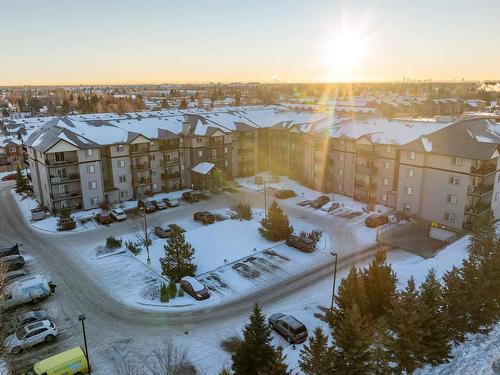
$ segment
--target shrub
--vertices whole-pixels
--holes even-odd
[[[164,285],[166,284],[162,284],[160,288],[160,301],[163,303],[169,302],[169,294],[167,286]]]
[[[251,208],[249,204],[241,203],[241,202],[236,205],[235,210],[237,213],[239,218],[242,219],[247,220],[251,220],[252,218],[252,212]]]
[[[128,250],[135,255],[139,255],[141,251],[141,247],[140,244],[132,241],[126,241],[125,245]]]
[[[255,176],[254,182],[256,183],[254,184],[261,185],[263,184],[263,177],[261,176]]]
[[[57,230],[59,231],[63,231],[72,230],[76,228],[76,223],[74,219],[71,215],[71,213],[69,209],[65,208],[60,210],[59,215],[57,226]]]
[[[116,249],[121,247],[122,245],[122,240],[120,239],[118,239],[113,236],[110,236],[106,238],[106,248],[111,249]]]
[[[313,240],[315,243],[319,241],[323,233],[321,230],[317,229],[314,229],[310,231],[312,232],[307,233],[307,237]]]
[[[177,286],[174,280],[170,280],[170,281],[167,288],[168,290],[168,294],[170,299],[172,299],[176,297],[177,295]]]

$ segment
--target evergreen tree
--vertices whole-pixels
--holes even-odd
[[[422,339],[422,329],[420,317],[418,312],[419,298],[419,294],[416,288],[414,279],[410,278],[404,291],[401,292],[389,313],[388,320],[390,331],[390,348],[394,356],[394,361],[397,365],[396,369],[398,373],[406,372],[411,373],[416,369],[422,365],[421,359],[423,350]]]
[[[160,258],[160,262],[163,274],[168,276],[172,280],[178,283],[183,276],[194,276],[198,267],[193,262],[195,251],[191,244],[186,242],[184,234],[180,231],[173,231],[171,236],[167,242],[165,252],[165,257]]]
[[[380,317],[374,324],[372,342],[370,349],[371,373],[373,375],[388,375],[393,374],[393,370],[391,366],[392,358],[392,354],[390,350],[390,343],[388,335],[388,325],[385,317]]]
[[[59,215],[58,219],[57,226],[58,231],[64,231],[71,230],[76,228],[76,223],[74,219],[71,214],[71,212],[68,208],[64,208],[59,211]]]
[[[287,215],[285,215],[275,200],[274,199],[271,205],[268,210],[267,216],[261,220],[261,228],[259,228],[259,233],[265,238],[271,241],[279,241],[284,240],[293,232],[293,228],[290,224]]]
[[[232,375],[232,371],[229,368],[225,367],[223,368],[222,368],[220,372],[219,371],[218,375]]]
[[[237,351],[232,357],[233,362],[232,369],[235,375],[254,375],[260,372],[264,372],[269,369],[274,362],[276,357],[275,351],[271,343],[271,332],[257,303],[250,317],[250,321],[245,325],[244,332],[244,339]]]
[[[188,106],[187,102],[185,98],[183,98],[180,103],[179,105],[179,109],[187,109],[188,107]]]
[[[366,293],[368,308],[367,313],[375,320],[384,315],[385,315],[395,299],[396,291],[397,278],[390,265],[386,264],[386,257],[385,252],[379,250],[371,262],[368,268],[364,270],[362,274]]]
[[[443,290],[444,308],[446,316],[446,322],[450,335],[456,343],[464,341],[467,330],[467,303],[465,289],[466,287],[462,277],[462,273],[460,268],[454,266],[451,270],[447,272],[443,278],[444,285]]]
[[[346,309],[344,314],[340,315],[335,328],[332,333],[334,340],[337,359],[334,373],[339,375],[364,374],[370,373],[371,365],[371,356],[370,349],[372,333],[372,329],[367,319],[362,316],[358,307],[355,303],[352,307]]]
[[[334,357],[332,350],[328,345],[328,337],[323,332],[321,328],[317,327],[314,332],[314,335],[309,338],[309,343],[304,345],[300,353],[299,366],[303,373],[307,375],[329,375],[333,373]]]
[[[447,362],[451,348],[449,341],[448,326],[447,328],[443,308],[443,298],[441,285],[437,279],[434,270],[430,270],[425,280],[420,289],[418,309],[418,315],[420,316],[422,331],[422,342],[424,346],[422,353],[422,362],[435,365]]]
[[[27,178],[23,173],[22,169],[18,164],[16,167],[16,186],[15,190],[18,194],[19,193],[25,192],[29,190],[29,184]]]
[[[274,358],[268,369],[260,371],[258,374],[261,375],[291,375],[291,373],[288,369],[288,367],[285,362],[286,358],[281,347],[277,347],[274,352]]]

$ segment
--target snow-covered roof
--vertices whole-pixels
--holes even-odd
[[[192,171],[203,175],[207,175],[215,166],[215,164],[208,162],[201,162],[192,168]]]

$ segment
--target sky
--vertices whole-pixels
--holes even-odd
[[[256,81],[267,82],[395,81],[405,78],[420,80],[479,80],[500,79],[500,5],[497,0],[464,1],[460,0],[324,1],[318,0],[94,0],[0,0],[2,39],[0,50],[0,85],[67,85],[88,84],[240,82]]]

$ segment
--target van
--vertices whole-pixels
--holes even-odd
[[[10,308],[16,306],[31,302],[35,303],[42,299],[51,295],[54,291],[55,286],[39,273],[38,275],[28,276],[12,282],[12,283],[6,286],[3,299],[0,302],[0,310],[5,310]]]
[[[88,374],[88,362],[85,354],[81,347],[76,347],[43,360],[34,364],[33,369],[29,374],[36,375],[58,375],[62,374],[67,375],[79,375]]]

